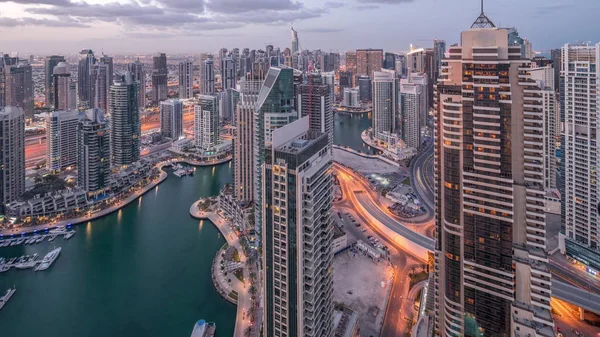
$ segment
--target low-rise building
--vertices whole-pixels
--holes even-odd
[[[334,332],[333,337],[355,337],[360,336],[360,332],[358,322],[358,313],[345,305],[341,304],[334,307],[334,318],[333,323],[334,327]]]
[[[334,233],[332,245],[332,252],[335,254],[345,249],[348,245],[347,235],[345,231],[336,226],[333,226],[334,229],[333,232]]]
[[[243,206],[235,197],[233,193],[233,188],[231,184],[227,184],[221,191],[218,197],[218,208],[224,217],[230,220],[238,229],[242,230],[249,229],[250,225],[248,219],[246,215],[246,210],[241,206]]]

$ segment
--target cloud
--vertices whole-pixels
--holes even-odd
[[[16,19],[14,18],[0,17],[0,27],[7,27],[30,26],[57,27],[68,27],[89,28],[90,26],[77,21],[71,19],[61,20],[40,19],[34,18],[22,18]]]
[[[343,31],[343,29],[339,28],[333,28],[321,27],[318,27],[314,28],[302,29],[303,32],[307,32],[326,33],[331,33]]]
[[[320,17],[326,11],[321,8],[306,8],[302,2],[294,0],[131,0],[124,2],[109,0],[101,4],[92,4],[82,0],[37,0],[9,0],[26,5],[23,10],[33,15],[36,19],[13,19],[5,18],[2,24],[6,26],[25,25],[83,27],[99,22],[109,22],[123,27],[124,33],[137,34],[140,38],[155,35],[160,39],[170,35],[193,35],[200,31],[214,31],[238,28],[248,25],[280,25],[286,23]],[[341,3],[333,1],[334,6]],[[8,0],[0,0],[0,4]],[[37,18],[43,14],[44,18]]]
[[[340,8],[345,6],[345,3],[336,1],[329,1],[325,3],[324,6],[326,9],[331,8]]]
[[[398,4],[409,3],[415,1],[413,0],[357,0],[358,3],[369,4],[391,4],[393,5]]]
[[[210,12],[225,13],[241,13],[255,11],[296,11],[304,9],[304,4],[290,0],[211,0],[206,3],[206,7]]]
[[[379,7],[380,6],[372,5],[359,5],[354,7],[356,8],[354,9],[361,10],[369,10],[378,9]]]

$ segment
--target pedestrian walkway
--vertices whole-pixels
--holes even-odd
[[[219,284],[229,290],[234,290],[238,293],[237,302],[237,314],[234,337],[244,337],[246,331],[250,325],[250,320],[247,314],[252,302],[248,284],[240,282],[234,275],[230,274],[226,276],[220,271],[220,260],[216,264],[218,271],[216,276]],[[190,215],[196,219],[205,220],[209,220],[218,228],[230,247],[233,247],[238,250],[240,260],[244,265],[243,269],[244,279],[250,279],[250,272],[246,263],[247,258],[244,253],[237,234],[231,227],[229,222],[219,215],[211,210],[207,212],[200,211],[198,206],[201,201],[196,201],[190,208]],[[220,250],[215,261],[220,258],[221,252]],[[231,283],[227,282],[229,278],[233,281]]]

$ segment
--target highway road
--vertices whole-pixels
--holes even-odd
[[[344,199],[335,203],[335,208],[351,213],[364,224],[368,227],[368,231],[379,237],[381,242],[386,244],[390,249],[390,259],[394,269],[395,275],[381,333],[380,336],[402,336],[408,330],[410,317],[414,311],[414,301],[408,297],[410,282],[407,276],[414,267],[418,266],[423,262],[420,257],[415,257],[408,251],[398,243],[388,238],[380,229],[373,225],[374,221],[372,215],[362,211],[363,208],[358,205],[358,198],[354,191],[362,191],[361,198],[370,196],[370,191],[366,185],[349,170],[342,166],[335,164],[334,169],[340,182]],[[374,200],[368,199],[371,204]]]
[[[433,157],[434,145],[432,140],[429,140],[425,150],[416,155],[410,162],[410,177],[413,188],[419,199],[428,211],[433,213],[434,205],[433,163]]]

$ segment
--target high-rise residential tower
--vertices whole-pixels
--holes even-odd
[[[146,73],[144,68],[144,64],[140,62],[138,58],[135,62],[128,64],[128,71],[132,73],[134,82],[135,80],[138,84],[138,105],[141,112],[146,106]]]
[[[111,65],[102,61],[98,61],[94,66],[92,75],[93,89],[93,103],[90,105],[94,108],[101,109],[105,111],[109,111],[109,100],[112,75],[110,73]]]
[[[53,85],[52,93],[54,97],[52,101],[56,110],[69,110],[77,108],[77,100],[76,83],[74,83],[68,70],[68,66],[66,62],[60,62],[55,67],[53,71],[53,76],[52,87]]]
[[[559,239],[562,252],[588,265],[596,270],[600,270],[600,241],[597,233],[600,222],[600,186],[598,168],[600,164],[600,157],[598,140],[600,133],[598,114],[600,96],[599,91],[598,77],[600,73],[600,44],[592,45],[567,45],[562,48],[561,83],[561,104],[564,114],[563,165],[564,169],[562,222],[563,226]]]
[[[76,110],[69,110],[65,111],[54,111],[47,114],[45,122],[46,128],[46,165],[49,171],[56,172],[73,165],[77,163],[77,132],[79,120],[79,112]]]
[[[45,88],[45,99],[46,107],[55,107],[54,99],[55,97],[54,88],[55,90],[54,83],[54,78],[53,73],[56,66],[61,62],[65,62],[64,56],[53,55],[46,57],[44,66],[45,74],[45,82],[44,80]]]
[[[355,75],[357,75],[357,53],[353,51],[350,51],[345,53],[345,61],[346,71],[350,71],[351,72]]]
[[[166,54],[160,53],[153,57],[152,82],[152,104],[158,105],[159,102],[167,99],[168,89],[167,85],[168,79],[168,74],[167,61]]]
[[[209,151],[214,150],[220,142],[219,104],[219,98],[215,95],[200,95],[198,98],[199,102],[194,107],[194,127],[195,145],[203,151]]]
[[[333,227],[332,209],[333,187],[332,173],[333,159],[329,149],[327,135],[309,129],[308,116],[272,132],[273,139],[262,169],[262,187],[265,198],[262,219],[264,230],[262,234],[264,307],[264,328],[266,336],[281,337],[286,336],[333,337],[333,277],[332,273],[333,255],[332,249]]]
[[[194,78],[193,73],[194,66],[191,61],[184,61],[179,64],[179,99],[186,99],[193,98],[193,84]]]
[[[540,90],[529,74],[530,61],[521,58],[520,47],[509,44],[508,30],[496,28],[483,11],[470,30],[461,33],[462,46],[450,46],[448,58],[442,60],[442,69],[436,92],[435,145],[436,234],[435,257],[435,329],[440,336],[554,336],[554,325],[550,311],[551,275],[547,267],[545,216],[543,115]]]
[[[395,76],[394,72],[375,72],[372,87],[373,117],[372,116],[373,134],[374,138],[385,139],[385,136],[396,132],[398,111],[398,80]]]
[[[233,141],[234,181],[234,194],[237,200],[246,206],[254,200],[254,157],[253,146],[254,118],[255,108],[260,90],[264,79],[264,74],[258,73],[254,76],[249,73],[240,82],[240,94],[235,113],[235,125]]]
[[[113,57],[102,54],[99,61],[107,66],[107,75],[109,86],[113,84],[114,80],[114,68]]]
[[[77,136],[77,150],[78,186],[82,188],[91,196],[101,193],[109,187],[110,165],[110,131],[108,123],[104,118],[104,111],[97,109],[91,109],[86,111],[86,117],[79,122]]]
[[[0,212],[4,213],[4,207],[11,202],[19,199],[25,191],[25,117],[23,109],[19,107],[7,106],[0,110],[0,208]]]
[[[225,57],[221,59],[221,72],[222,90],[230,89],[235,89],[236,85],[236,76],[237,72],[236,69],[236,64],[233,58],[229,57]]]
[[[356,63],[357,67],[356,74],[359,75],[365,75],[373,78],[375,72],[380,72],[382,67],[383,57],[383,49],[360,49],[356,51]]]
[[[257,233],[261,234],[262,224],[262,213],[265,206],[262,201],[262,166],[264,163],[267,149],[271,148],[273,131],[297,119],[299,114],[295,109],[294,70],[290,68],[285,68],[271,67],[268,71],[266,77],[259,94],[254,117],[254,142],[255,196],[255,222]]]
[[[203,95],[211,95],[216,92],[215,87],[214,59],[209,58],[203,62],[202,80],[203,86]]]
[[[421,115],[422,105],[423,86],[418,84],[412,83],[407,79],[402,79],[400,82],[400,118],[401,137],[407,146],[417,149],[419,149],[421,142],[421,125],[420,121],[422,117]]]
[[[137,94],[138,94],[137,82],[133,80],[133,76],[129,71],[116,75],[114,83],[110,89],[110,107],[111,117],[110,121],[111,137],[111,164],[118,166],[124,166],[129,165],[139,160],[140,156],[140,145],[141,129]]]
[[[171,100],[164,101],[160,103],[160,120],[161,132],[163,136],[175,140],[179,139],[183,134],[183,102],[178,99],[169,99]]]
[[[320,74],[317,73],[313,74],[309,74],[307,83],[300,85],[297,99],[297,106],[298,111],[302,117],[309,116],[310,126],[311,130],[318,131],[327,135],[330,150],[332,150],[333,140],[333,99],[331,86],[324,83]]]
[[[24,61],[22,61],[15,65],[5,67],[4,80],[5,106],[21,107],[28,118],[32,118],[34,113],[34,87],[32,75],[32,68],[30,64]]]
[[[88,49],[85,49],[80,52],[78,67],[78,77],[77,86],[78,90],[79,104],[84,107],[91,107],[93,103],[94,95],[94,90],[93,71],[96,59],[92,50]]]

